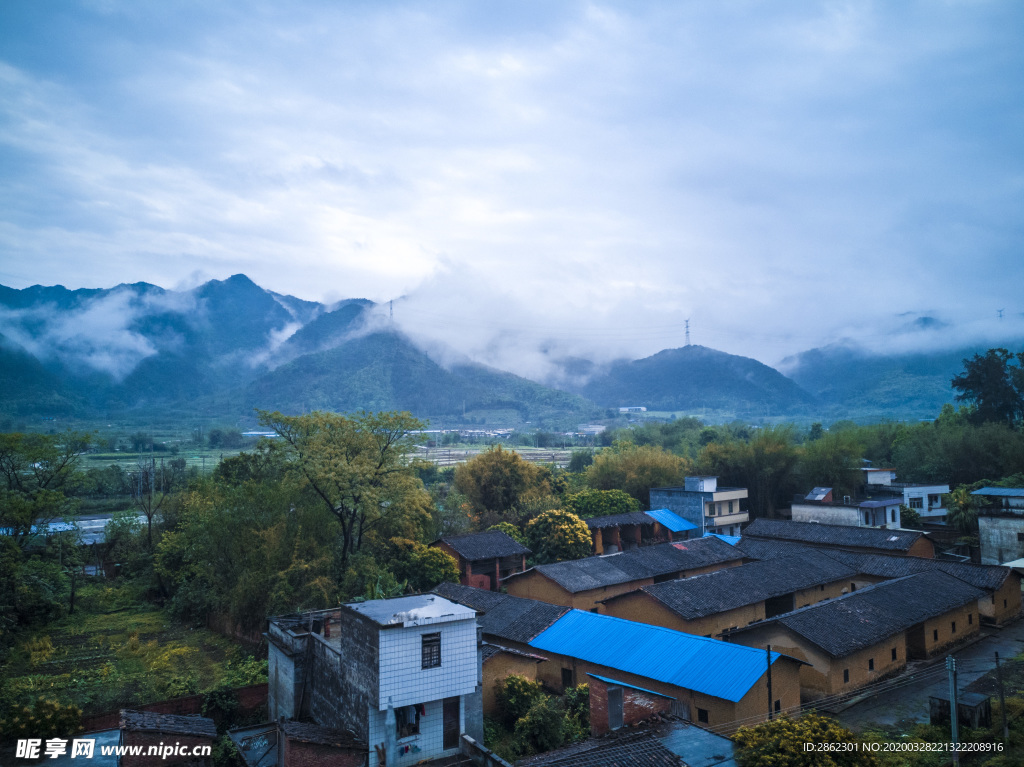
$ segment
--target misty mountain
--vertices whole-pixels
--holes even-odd
[[[592,417],[594,405],[575,395],[551,389],[515,375],[472,363],[442,367],[402,335],[392,330],[354,337],[326,351],[304,355],[262,376],[245,388],[245,408],[260,407],[295,412],[317,409],[340,411],[357,410],[408,410],[423,417],[452,417],[467,414],[494,424],[496,415],[501,422],[520,420],[526,421]]]
[[[600,405],[611,407],[644,406],[651,410],[725,410],[744,415],[777,415],[796,412],[813,404],[814,398],[797,384],[774,369],[753,359],[729,354],[702,346],[693,345],[664,351],[640,360],[614,362],[605,371],[594,372],[586,384],[572,389]],[[573,372],[578,376],[585,368],[576,359]]]
[[[923,352],[902,354],[879,354],[863,348],[846,344],[834,344],[829,346],[810,350],[783,360],[780,366],[794,381],[817,397],[825,408],[838,417],[852,413],[864,418],[934,418],[945,403],[954,402],[955,392],[951,386],[951,379],[963,371],[963,360],[984,352],[989,345],[968,346],[950,351]],[[1024,347],[1023,340],[1009,346],[1012,350]]]

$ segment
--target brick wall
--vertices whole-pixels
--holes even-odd
[[[168,700],[127,707],[135,710],[166,714],[186,715],[201,714],[206,695],[193,695]],[[238,701],[237,713],[244,716],[252,715],[265,709],[267,703],[268,685],[265,683],[233,689]],[[119,710],[93,715],[83,716],[82,720],[84,731],[88,732],[118,728],[120,720],[120,714]]]
[[[351,748],[321,744],[309,743],[290,739],[286,739],[284,750],[284,767],[360,767],[365,763],[366,757],[365,749]]]
[[[124,746],[142,746],[144,753],[140,756],[124,755],[121,760],[122,767],[151,767],[155,765],[162,765],[169,767],[173,765],[177,767],[207,765],[212,763],[210,757],[199,757],[191,756],[193,748],[201,746],[212,746],[212,739],[208,737],[179,735],[170,733],[125,731],[122,740]],[[162,755],[162,749],[169,746],[183,747],[189,756]],[[157,755],[151,756],[145,753],[152,746],[160,750]]]
[[[649,718],[658,713],[666,713],[670,711],[672,699],[643,692],[623,686],[623,726],[629,727]],[[608,684],[596,678],[588,677],[589,689],[589,703],[591,730],[591,735],[596,737],[609,732],[608,703]]]

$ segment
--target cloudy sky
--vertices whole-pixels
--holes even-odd
[[[945,344],[1024,330],[1024,3],[979,0],[903,2],[484,2],[184,2],[7,0],[0,7],[0,284],[102,287],[139,280],[177,288],[243,271],[263,287],[313,300],[396,298],[396,320],[421,336],[440,335],[476,357],[497,363],[540,346],[551,354],[644,354],[683,343],[683,320],[690,318],[692,341],[774,363],[788,353],[848,337],[869,345]],[[934,316],[947,324],[916,331],[920,315]]]

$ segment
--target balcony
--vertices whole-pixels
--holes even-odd
[[[749,514],[745,511],[730,514],[726,514],[711,516],[705,516],[705,527],[709,529],[715,527],[720,527],[738,524],[746,524],[749,520]]]

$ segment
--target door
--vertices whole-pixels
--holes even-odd
[[[609,687],[607,691],[608,699],[608,725],[610,730],[617,730],[623,726],[623,689],[620,687]]]
[[[455,697],[445,698],[443,701],[443,746],[444,750],[455,749],[460,747],[459,743],[461,731],[460,722],[460,697]]]

